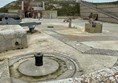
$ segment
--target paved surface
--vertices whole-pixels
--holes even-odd
[[[72,24],[73,28],[68,28],[68,23],[64,23],[63,20],[64,19],[41,19],[42,25],[37,26],[36,28],[37,32],[32,34],[28,34],[28,48],[19,50],[5,52],[0,54],[1,58],[8,58],[22,54],[28,53],[31,52],[35,52],[39,51],[44,52],[55,52],[65,54],[74,59],[78,61],[84,72],[84,74],[86,74],[110,67],[117,66],[118,60],[117,62],[118,53],[117,55],[118,49],[118,29],[118,24],[107,23],[103,23],[103,32],[101,33],[90,33],[84,32],[84,25],[87,21],[86,20],[82,20],[79,18],[74,20],[73,19]],[[49,26],[54,26],[54,28],[46,28]],[[29,21],[29,19],[25,19],[25,21]],[[28,30],[29,29],[24,27],[24,29]],[[114,72],[117,73],[117,72],[118,71]],[[35,21],[37,21],[36,19]],[[30,20],[31,22],[31,19]],[[77,75],[76,76],[77,78]]]

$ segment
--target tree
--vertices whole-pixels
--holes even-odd
[[[61,8],[56,10],[58,10],[58,15],[61,16],[76,16],[80,15],[80,8],[79,3],[75,3],[71,4],[67,3],[60,3]]]

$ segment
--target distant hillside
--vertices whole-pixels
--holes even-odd
[[[31,0],[32,7],[33,6],[42,6],[42,1],[45,1],[45,6],[46,10],[55,10],[59,11],[59,15],[64,15],[62,14],[67,15],[74,15],[75,12],[79,12],[78,8],[79,10],[79,6],[77,6],[75,2],[73,3],[68,3],[76,0]],[[20,9],[21,5],[21,1],[23,0],[16,0],[18,1],[14,1],[8,4],[7,5],[0,9],[0,12],[6,12],[10,9]],[[41,3],[41,5],[37,4],[40,3]],[[76,15],[78,15],[77,13]]]
[[[79,2],[78,4],[74,2],[77,0],[31,0],[31,4],[34,3],[33,6],[43,6],[41,5],[37,5],[37,3],[39,3],[43,1],[45,1],[45,4],[46,10],[57,10],[58,11],[58,15],[64,16],[62,15],[69,16],[74,16],[74,15],[78,16],[80,12],[80,8],[79,10],[80,6],[79,8]],[[9,9],[20,9],[21,7],[21,1],[23,0],[16,0],[18,1],[14,1],[1,8],[0,7],[0,12],[8,12]],[[118,1],[114,1],[116,2],[101,3],[93,3],[96,4],[118,4]]]
[[[43,1],[47,2],[44,4],[46,4],[45,7],[46,5],[46,10],[55,9],[59,12],[59,15],[76,15],[74,14],[75,12],[77,16],[78,14],[79,16],[79,11],[80,13],[79,8],[79,3],[78,5],[74,2],[77,0],[31,0],[31,3],[35,3],[36,4],[37,7],[37,4],[36,3],[39,2],[39,3]],[[23,0],[16,0],[18,1],[14,1],[1,8],[0,7],[0,12],[8,12],[9,9],[20,9],[21,7],[21,1]],[[96,4],[118,4],[118,1],[113,1],[115,2],[100,3],[93,3]],[[54,3],[58,4],[58,5],[57,9],[56,7],[53,6],[55,5],[49,5],[52,4],[56,4]],[[71,4],[72,5],[67,5],[67,4]],[[68,14],[65,13],[66,11],[67,13]],[[73,2],[75,3],[72,3]]]
[[[21,1],[23,0],[16,0],[18,1],[14,1],[4,6],[5,7],[0,8],[0,10],[5,8],[6,9],[19,9],[20,4],[21,6]],[[30,3],[37,2],[43,2],[41,1],[48,2],[52,2],[50,3],[55,2],[67,2],[67,3],[72,1],[76,1],[74,0],[29,0],[32,2]],[[37,5],[37,4],[36,3],[36,5]]]
[[[14,1],[10,3],[3,7],[5,7],[11,9],[18,9],[20,4],[20,3],[17,2],[19,1]]]

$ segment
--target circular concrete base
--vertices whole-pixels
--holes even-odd
[[[22,55],[19,57],[20,56],[14,57],[9,60],[10,68],[11,77],[12,77],[19,80],[24,81],[30,83],[28,82],[32,82],[34,83],[34,82],[38,83],[36,82],[51,80],[58,79],[71,78],[77,76],[77,77],[81,75],[82,73],[82,71],[79,65],[76,61],[76,60],[65,55],[58,53],[43,53],[44,55],[43,59],[44,63],[44,65],[40,67],[41,66],[35,66],[35,62],[34,58],[35,60],[34,54],[36,53],[30,53]]]
[[[43,66],[35,66],[35,60],[33,59],[22,62],[19,66],[18,69],[20,72],[21,73],[28,76],[42,76],[50,74],[54,72],[59,68],[59,64],[55,61],[51,59],[49,59],[45,57],[44,56],[43,62]]]

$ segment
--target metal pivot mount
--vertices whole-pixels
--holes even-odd
[[[28,26],[30,32],[32,33],[34,30],[36,26],[36,25],[40,25],[42,23],[40,22],[29,22],[25,23],[20,23],[21,26]]]
[[[34,53],[35,61],[35,65],[38,66],[42,66],[43,64],[43,54],[41,53],[36,53],[35,55]]]

